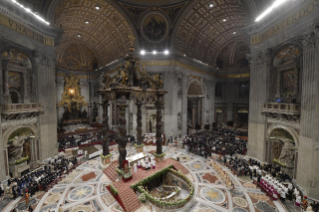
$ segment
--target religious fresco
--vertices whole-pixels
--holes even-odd
[[[161,14],[159,13],[150,13],[143,18],[142,23],[141,29],[143,37],[149,42],[152,43],[158,43],[163,41],[166,37],[168,33],[169,27],[167,19]]]
[[[296,85],[295,80],[295,71],[296,70],[292,69],[290,70],[289,70],[281,72],[281,93],[289,93],[289,92],[293,93]]]

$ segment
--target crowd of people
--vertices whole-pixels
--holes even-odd
[[[25,197],[26,205],[30,204],[29,203],[29,199],[37,192],[41,191],[45,191],[49,188],[51,183],[64,173],[65,173],[73,166],[79,162],[76,155],[69,159],[62,156],[57,156],[47,159],[48,162],[40,168],[30,173],[24,175],[20,177],[10,178],[7,180],[7,184],[0,184],[0,197],[6,193],[11,194],[14,200],[18,197]],[[32,211],[32,207],[29,211]]]
[[[84,142],[90,142],[88,143],[99,141],[101,140],[101,134],[99,133],[94,133],[86,132],[88,133],[83,133],[76,135],[72,135],[60,137],[58,138],[59,148],[59,149],[63,149],[77,146],[81,145]]]
[[[245,135],[240,131],[233,131],[225,129],[214,129],[211,131],[203,130],[187,136],[183,142],[183,146],[187,146],[187,150],[192,153],[202,156],[206,158],[211,156],[212,153],[220,154],[222,155],[226,155],[243,154],[247,151],[246,146],[247,141]]]
[[[219,129],[215,128],[211,131],[206,130],[198,131],[193,134],[186,136],[183,142],[183,146],[188,152],[202,156],[206,158],[212,156],[212,152],[219,155],[219,160],[229,167],[235,174],[239,176],[243,175],[250,176],[251,179],[257,179],[257,182],[261,184],[269,195],[275,200],[279,199],[284,202],[287,199],[291,201],[294,200],[297,207],[301,207],[306,211],[310,211],[319,212],[319,205],[317,201],[313,202],[310,206],[308,203],[307,197],[303,195],[296,185],[292,183],[292,180],[288,174],[283,171],[279,165],[274,166],[269,163],[263,163],[251,158],[247,160],[243,157],[239,157],[238,155],[243,154],[246,150],[246,145],[247,139],[245,139],[247,132],[239,131],[228,129]]]

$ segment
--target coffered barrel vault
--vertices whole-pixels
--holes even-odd
[[[74,42],[85,46],[91,50],[97,57],[100,66],[102,66],[125,55],[127,48],[130,44],[129,36],[134,36],[133,32],[126,20],[120,12],[108,3],[106,1],[98,0],[91,1],[81,0],[74,1],[62,1],[55,10],[55,26],[64,30],[61,42],[61,47],[66,43]]]
[[[212,1],[208,0],[202,0],[200,1],[193,1],[183,13],[174,31],[171,41],[175,49],[179,54],[184,55],[198,59],[211,65],[216,65],[216,58],[223,47],[224,47],[235,40],[246,39],[244,35],[239,29],[252,22],[249,8],[245,1],[229,0]]]

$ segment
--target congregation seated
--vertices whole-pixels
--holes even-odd
[[[63,149],[77,146],[81,145],[83,142],[90,143],[98,141],[102,140],[101,139],[101,134],[99,133],[92,133],[89,132],[85,133],[81,133],[81,134],[65,136],[58,138],[59,148],[59,149]]]
[[[82,147],[77,150],[73,150],[72,153],[73,156],[85,155],[89,155],[99,150],[93,145],[89,145],[87,146]]]
[[[185,142],[184,140],[183,145],[187,145],[188,151],[206,157],[211,155],[211,153],[215,153],[225,155],[242,154],[246,151],[246,140],[238,137],[234,134],[229,133],[228,129],[223,129],[223,133],[219,132],[209,131],[205,130],[197,132],[186,137]]]
[[[24,175],[20,177],[10,178],[7,181],[7,185],[0,184],[0,198],[5,192],[6,189],[8,194],[9,193],[13,195],[13,199],[15,199],[19,196],[22,196],[29,192],[31,198],[37,191],[45,191],[51,183],[64,173],[65,173],[72,167],[69,165],[74,165],[78,162],[76,157],[71,158],[73,159],[68,159],[63,156],[56,156],[56,157],[48,159],[46,164],[40,168],[34,171]]]

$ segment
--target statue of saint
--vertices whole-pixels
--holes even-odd
[[[27,136],[15,136],[12,141],[11,148],[10,147],[9,157],[15,159],[13,160],[18,160],[22,158],[23,150],[23,145],[25,142],[29,137]]]
[[[281,139],[284,140],[284,145],[281,152],[279,159],[280,162],[283,163],[288,167],[293,167],[294,165],[295,149],[295,145],[288,139]]]

